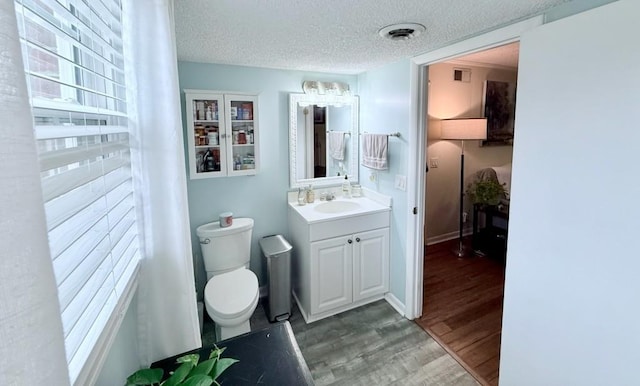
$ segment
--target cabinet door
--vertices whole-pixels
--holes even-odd
[[[311,313],[321,313],[352,302],[352,250],[353,240],[351,236],[345,236],[311,243]]]
[[[354,246],[353,267],[354,271],[353,280],[353,300],[356,301],[372,296],[388,292],[389,284],[389,227],[361,233],[354,235]]]
[[[227,114],[226,125],[229,129],[225,137],[225,141],[228,149],[226,160],[228,167],[228,175],[255,175],[258,167],[258,137],[259,131],[258,124],[257,97],[250,95],[237,95],[225,94],[225,110]]]
[[[225,133],[224,126],[224,107],[222,94],[201,92],[191,93],[186,92],[185,97],[186,103],[187,133],[190,179],[217,177],[226,175],[227,165],[227,158],[223,142]]]

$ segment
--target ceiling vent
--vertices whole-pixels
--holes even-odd
[[[426,30],[425,26],[415,23],[405,23],[401,24],[396,24],[388,26],[383,28],[378,31],[379,35],[394,41],[407,40],[415,37]]]
[[[471,77],[471,71],[470,69],[462,68],[454,68],[453,79],[455,81],[463,82],[466,83],[470,83]]]

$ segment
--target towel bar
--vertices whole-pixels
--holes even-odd
[[[393,133],[387,134],[387,136],[391,136],[399,138],[401,137],[401,133],[400,132],[397,132]],[[366,134],[370,134],[366,132],[363,133],[362,133],[359,135]]]

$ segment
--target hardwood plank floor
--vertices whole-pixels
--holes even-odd
[[[454,256],[452,251],[457,244],[457,239],[425,247],[423,316],[415,321],[458,360],[477,380],[486,385],[497,385],[499,364],[503,295],[504,291],[504,263],[487,257],[471,256],[460,259]]]

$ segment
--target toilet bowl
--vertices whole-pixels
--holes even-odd
[[[257,306],[259,298],[258,280],[253,272],[243,267],[230,272],[214,276],[206,283],[204,294],[205,306],[208,314],[215,323],[217,340],[227,339],[239,335],[250,332],[250,324],[249,320]]]

